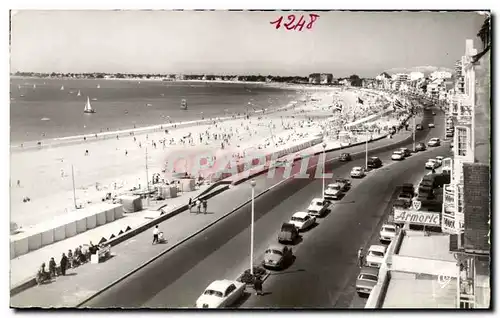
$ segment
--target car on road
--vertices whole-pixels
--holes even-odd
[[[411,183],[404,183],[401,187],[401,193],[407,193],[413,196],[415,193],[415,188],[413,184]]]
[[[436,156],[436,158],[435,158],[439,165],[440,166],[441,166],[444,159],[444,157],[442,156]]]
[[[370,168],[378,168],[382,166],[382,161],[377,157],[371,157],[367,159],[369,160],[368,161],[367,166]]]
[[[346,162],[347,161],[351,161],[352,159],[351,155],[348,153],[342,153],[340,156],[340,161]]]
[[[325,190],[324,195],[325,199],[330,200],[337,200],[341,198],[343,194],[342,195],[342,191],[343,185],[342,185],[338,183],[331,183],[333,184],[329,184]]]
[[[349,179],[343,178],[337,178],[336,180],[335,178],[335,183],[337,183],[341,185],[341,191],[348,191],[351,187],[351,181]]]
[[[428,126],[430,128],[435,128],[435,124],[433,123],[429,123]]]
[[[383,224],[380,231],[380,241],[383,242],[388,242],[392,241],[395,237],[397,232],[397,228],[396,225],[392,224]]]
[[[417,152],[420,151],[425,151],[426,149],[426,147],[424,143],[417,143],[415,147],[415,149]]]
[[[416,130],[423,130],[423,128],[422,124],[418,124],[415,126]]]
[[[435,116],[437,114],[434,112],[432,112],[432,115]]]
[[[282,245],[273,245],[268,247],[264,254],[264,258],[262,262],[262,265],[267,268],[280,269],[284,268],[290,261],[293,258],[292,249],[286,246]]]
[[[413,198],[413,195],[409,193],[405,192],[401,192],[398,196],[397,200],[402,200],[407,202],[409,206],[410,204],[411,206],[411,202]]]
[[[452,131],[447,131],[445,136],[448,138],[450,138],[454,137],[454,132]]]
[[[316,223],[316,219],[314,216],[310,216],[307,212],[296,212],[292,217],[289,223],[293,224],[297,229],[299,232],[307,229],[314,225]]]
[[[391,159],[394,160],[403,160],[404,158],[405,157],[403,152],[399,151],[394,151],[392,155],[391,154]]]
[[[398,149],[402,152],[403,152],[404,156],[407,157],[411,156],[411,151],[407,148],[402,148]]]
[[[371,245],[368,251],[368,253],[366,257],[366,262],[367,266],[372,267],[380,268],[380,267],[383,262],[384,257],[386,252],[386,246],[380,245]]]
[[[356,290],[359,295],[366,294],[364,295],[369,295],[374,287],[378,281],[378,277],[379,269],[371,267],[362,267],[356,281]]]
[[[201,296],[197,299],[196,304],[196,308],[219,308],[231,306],[233,304],[243,296],[245,288],[245,284],[241,282],[230,280],[223,279],[225,280],[217,280],[211,283],[205,290]]]
[[[350,173],[350,176],[353,178],[363,178],[365,175],[365,171],[363,167],[362,167],[356,166],[358,167],[353,167]]]
[[[294,224],[290,223],[283,223],[281,227],[280,231],[278,234],[278,242],[281,243],[292,243],[296,241],[298,239],[299,235],[298,229],[296,228]]]
[[[410,207],[411,206],[411,202],[409,202],[406,200],[398,199],[394,201],[392,206],[394,207],[392,208],[396,208],[396,207],[405,209]]]
[[[427,145],[430,147],[435,147],[440,146],[440,139],[438,138],[432,138],[428,141]]]
[[[439,165],[436,159],[428,159],[428,160],[425,164],[425,168],[428,169],[435,169],[439,167]]]
[[[314,198],[311,202],[308,208],[308,213],[313,216],[322,217],[323,217],[328,209],[329,205],[328,201],[322,198]]]

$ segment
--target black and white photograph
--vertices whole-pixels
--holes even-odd
[[[491,64],[493,11],[479,8],[467,10],[393,10],[283,9],[265,10],[183,9],[118,9],[9,9],[9,103],[5,120],[10,129],[8,156],[10,241],[9,282],[11,310],[75,308],[90,309],[190,309],[201,312],[212,309],[341,309],[350,310],[414,309],[492,310],[491,251],[492,169]]]

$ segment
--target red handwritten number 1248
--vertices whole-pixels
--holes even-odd
[[[311,29],[313,27],[314,23],[319,17],[319,15],[315,14],[309,14],[309,20],[306,26],[306,19],[303,14],[300,17],[297,22],[295,22],[296,18],[297,17],[293,14],[287,16],[287,22],[283,23],[283,26],[288,30],[295,30],[302,31],[305,25],[307,29]],[[276,20],[269,23],[271,24],[275,24],[275,28],[278,29],[280,28],[284,19],[283,15]]]

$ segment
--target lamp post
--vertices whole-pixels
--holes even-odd
[[[251,208],[251,228],[250,257],[250,272],[252,276],[254,275],[253,266],[253,261],[254,241],[254,205],[255,191],[255,187],[256,183],[255,180],[251,180],[252,193]]]
[[[415,152],[416,148],[416,112],[414,108],[413,110],[413,152]]]
[[[322,198],[324,201],[325,184],[325,177],[324,179],[325,171],[325,166],[326,158],[325,153],[326,143],[324,143],[322,144],[323,148],[323,158],[322,181]]]
[[[368,135],[369,131],[367,129],[366,131],[365,148],[365,169],[368,170]]]

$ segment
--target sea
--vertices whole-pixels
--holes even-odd
[[[259,84],[179,81],[179,82],[95,79],[54,79],[32,78],[11,78],[10,87],[10,112],[11,144],[57,138],[144,127],[172,122],[189,121],[228,116],[249,111],[282,107],[299,98],[301,93],[294,89],[271,87]],[[87,115],[83,112],[88,97],[95,113]],[[187,105],[187,111],[180,108],[184,99]]]

